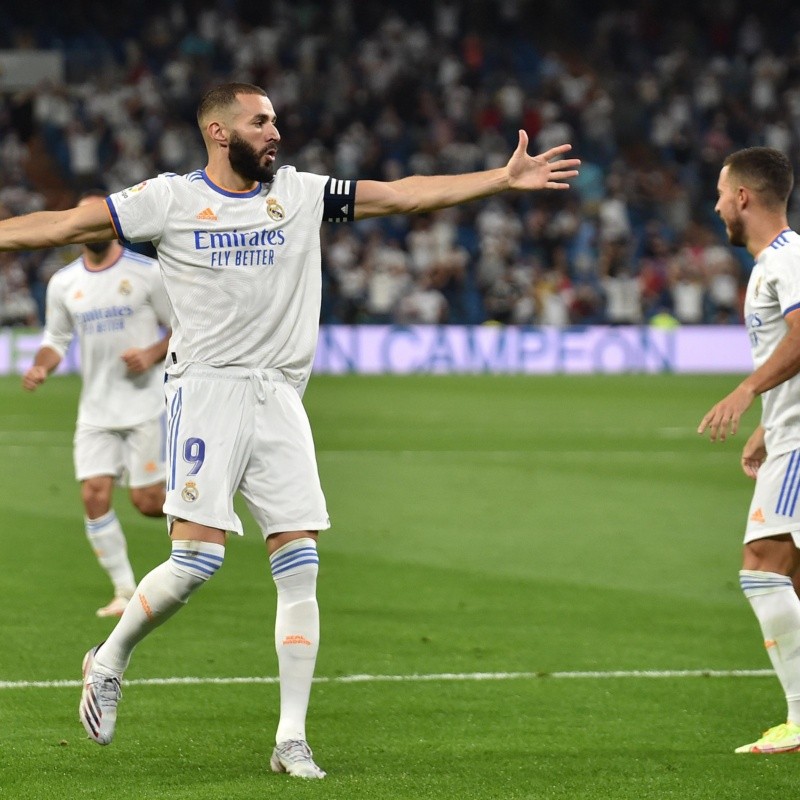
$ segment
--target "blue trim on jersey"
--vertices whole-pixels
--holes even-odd
[[[800,451],[796,450],[791,454],[775,510],[777,514],[784,516],[793,516],[796,508],[800,486],[800,471],[797,466],[800,466]]]
[[[216,184],[210,179],[205,170],[201,170],[201,175],[206,184],[212,189],[218,193],[231,198],[251,198],[257,196],[262,191],[262,184],[258,183],[254,189],[246,192],[234,192],[224,189]]]
[[[800,302],[798,302],[789,307],[785,310],[782,313],[784,317],[785,317],[792,312],[798,309],[800,309]]]
[[[777,249],[788,243],[790,241],[786,238],[786,234],[792,232],[791,228],[786,228],[780,232],[770,244],[769,247]]]
[[[105,201],[110,214],[111,214],[113,224],[120,239],[127,242],[116,210],[110,195]]]

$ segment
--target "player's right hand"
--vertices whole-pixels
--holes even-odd
[[[24,373],[22,380],[23,389],[29,391],[33,391],[47,379],[48,373],[46,368],[42,366],[33,366]]]

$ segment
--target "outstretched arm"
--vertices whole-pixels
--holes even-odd
[[[62,211],[41,211],[0,221],[0,251],[29,250],[61,246],[69,244],[105,241],[118,238],[105,203],[92,203]]]
[[[505,167],[460,175],[414,176],[390,182],[359,180],[356,186],[355,219],[396,214],[423,213],[487,197],[507,190],[528,191],[544,189],[569,189],[568,179],[577,176],[580,159],[555,159],[572,149],[570,144],[560,145],[534,157],[527,154],[528,136],[524,130],[520,130],[518,146]]]

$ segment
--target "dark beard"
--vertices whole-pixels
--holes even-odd
[[[252,181],[268,183],[272,181],[274,174],[274,161],[265,166],[260,163],[259,155],[253,147],[234,131],[229,138],[229,157],[230,165],[238,175]]]
[[[744,247],[746,246],[746,242],[744,234],[744,228],[740,220],[738,219],[731,221],[728,225],[728,236],[730,244],[734,246]]]
[[[96,242],[86,243],[84,246],[97,256],[102,256],[108,251],[111,246],[112,242],[110,241],[104,241],[100,242]]]

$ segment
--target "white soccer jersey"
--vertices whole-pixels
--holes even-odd
[[[754,364],[757,369],[766,361],[787,333],[786,315],[800,308],[800,235],[788,229],[779,234],[774,241],[758,255],[749,280],[744,304],[745,321],[750,340]],[[765,428],[767,452],[774,456],[800,447],[800,374],[792,378],[762,394],[762,423]]]
[[[105,428],[127,428],[152,418],[164,411],[163,364],[156,364],[144,374],[130,373],[120,355],[127,349],[147,347],[160,340],[163,334],[158,325],[170,326],[170,309],[156,261],[126,249],[115,262],[101,271],[87,270],[82,257],[56,272],[47,285],[46,324],[42,344],[52,348],[63,357],[76,332],[80,346],[82,385],[77,422]]]
[[[355,183],[297,171],[292,166],[278,168],[271,183],[258,184],[252,191],[232,192],[215,185],[202,169],[182,176],[167,173],[110,196],[107,202],[118,235],[130,241],[151,241],[156,247],[166,289],[173,307],[175,322],[170,357],[178,371],[192,362],[214,367],[237,366],[253,369],[279,369],[301,394],[310,375],[317,341],[321,295],[321,262],[319,232],[321,222],[352,220]]]

